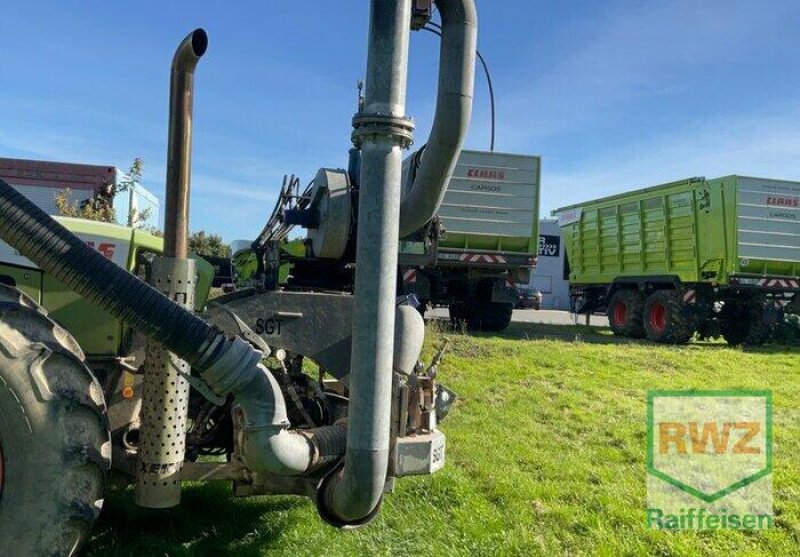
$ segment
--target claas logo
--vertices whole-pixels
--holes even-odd
[[[777,206],[784,207],[800,207],[800,198],[793,197],[789,197],[767,196],[767,205]]]
[[[707,422],[693,422],[684,423],[668,421],[659,423],[659,439],[658,450],[661,455],[676,454],[714,454],[721,455],[730,453],[736,455],[754,455],[761,454],[762,450],[760,446],[755,446],[754,441],[761,431],[761,423],[748,421],[719,423],[711,421]]]

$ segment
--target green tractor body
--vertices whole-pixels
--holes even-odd
[[[52,318],[71,332],[89,359],[107,360],[124,356],[132,334],[131,329],[120,320],[80,296],[4,243],[0,243],[0,283],[15,287],[46,309]],[[91,247],[123,269],[146,279],[150,258],[163,252],[163,239],[145,231],[110,223],[97,222],[80,219],[60,217],[57,220]],[[198,273],[198,280],[195,292],[196,309],[200,310],[205,306],[214,274],[213,267],[201,258],[195,256]]]

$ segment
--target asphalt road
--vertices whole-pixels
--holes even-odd
[[[566,311],[552,310],[536,310],[527,309],[523,310],[514,310],[512,317],[513,322],[548,324],[555,325],[570,325],[575,324],[574,315]],[[608,326],[608,319],[603,315],[592,315],[590,325],[604,327]],[[444,318],[448,317],[447,309],[443,308],[439,308],[428,312],[425,316]],[[585,315],[578,316],[580,324],[586,324]]]

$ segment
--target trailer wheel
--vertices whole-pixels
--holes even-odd
[[[749,346],[759,346],[765,343],[770,334],[769,328],[764,322],[762,309],[758,304],[750,302],[727,301],[720,312],[719,317],[720,332],[728,344],[735,346],[743,344]]]
[[[643,322],[644,304],[642,296],[635,290],[626,289],[617,291],[612,297],[607,309],[607,314],[612,332],[616,335],[634,338],[642,338],[646,335]]]
[[[688,342],[693,334],[695,329],[693,320],[684,314],[682,301],[678,291],[671,290],[659,290],[649,296],[645,302],[644,313],[644,326],[647,338],[654,342],[672,344],[683,344]]]
[[[0,287],[0,539],[14,555],[75,555],[102,508],[105,473],[110,467],[110,439],[103,394],[99,384],[82,360],[83,353],[70,334],[50,320],[42,309],[13,289]]]
[[[469,305],[467,309],[467,328],[472,331],[494,332],[498,332],[507,328],[511,321],[513,309],[513,304],[509,303],[495,302],[483,300],[473,300]]]

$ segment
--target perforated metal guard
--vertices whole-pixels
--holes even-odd
[[[185,440],[189,393],[189,384],[178,372],[190,373],[189,365],[157,343],[149,342],[147,349],[143,386],[143,396],[141,416],[141,434],[138,461],[135,500],[139,506],[150,508],[169,508],[179,504],[181,495],[180,477],[185,455]],[[153,264],[151,284],[174,301],[191,309],[194,303],[195,265],[193,260],[177,260],[159,257]]]

